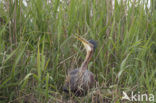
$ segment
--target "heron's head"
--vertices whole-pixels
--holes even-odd
[[[93,50],[95,50],[97,46],[97,45],[96,41],[92,40],[89,40],[89,44],[90,42],[93,46]]]
[[[77,35],[75,35],[76,38],[82,42],[87,52],[92,51],[94,51],[95,50],[97,45],[95,41],[93,40],[89,40],[89,41]]]

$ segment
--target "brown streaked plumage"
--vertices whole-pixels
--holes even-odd
[[[69,92],[69,91],[73,93],[77,96],[82,96],[86,94],[88,90],[92,88],[94,86],[95,82],[95,78],[93,73],[86,68],[88,68],[88,64],[93,54],[94,50],[96,46],[95,42],[93,40],[89,41],[88,41],[83,38],[79,36],[76,36],[76,38],[82,42],[85,48],[87,53],[85,59],[81,65],[80,68],[75,69],[69,72],[66,78],[65,83],[63,87],[63,89],[65,92]]]

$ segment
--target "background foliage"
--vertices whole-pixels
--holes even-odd
[[[156,97],[156,20],[156,2],[153,0],[149,1],[139,0],[132,2],[129,0],[125,1],[99,0],[27,0],[27,5],[21,0],[1,0],[0,3],[0,103],[13,102],[19,103],[26,102],[30,103],[63,102],[88,102],[88,103],[97,101],[104,102],[120,103],[121,101],[122,91],[130,92],[134,91],[137,93],[153,93]],[[89,92],[87,96],[79,98],[69,96],[63,93],[61,89],[67,72],[73,68],[79,67],[85,56],[84,50],[80,42],[73,37],[73,34],[77,34],[82,36],[87,39],[93,39],[97,41],[98,47],[89,65],[89,69],[96,75],[97,84],[95,88]],[[148,2],[152,2],[149,8],[148,6]]]

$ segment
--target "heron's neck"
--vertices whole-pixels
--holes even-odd
[[[88,64],[93,54],[93,50],[89,51],[87,51],[87,54],[83,63],[82,64],[80,69],[82,70],[86,70],[88,68]]]

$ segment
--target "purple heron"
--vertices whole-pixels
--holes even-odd
[[[93,87],[95,83],[95,79],[94,74],[90,71],[88,69],[88,64],[91,58],[96,47],[96,42],[92,40],[87,41],[87,40],[81,37],[76,35],[75,37],[79,40],[81,41],[84,46],[86,50],[86,56],[80,67],[69,72],[67,76],[66,75],[65,83],[63,87],[63,91],[70,93],[68,92],[70,92],[74,94],[76,96],[83,96],[87,94],[88,90],[92,88]]]

